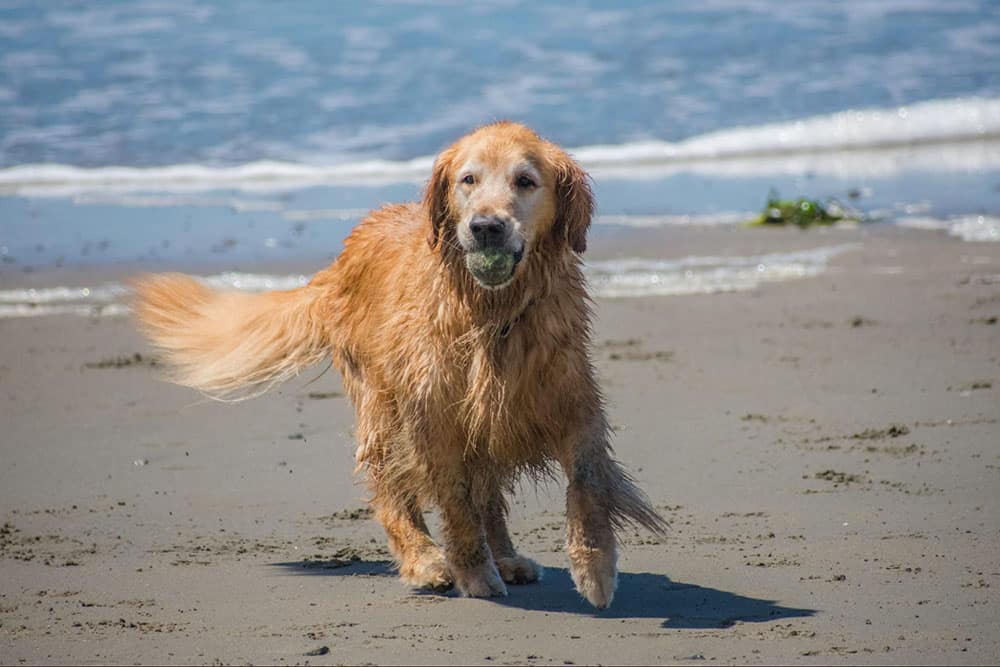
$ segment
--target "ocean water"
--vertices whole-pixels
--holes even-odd
[[[127,0],[92,2],[8,0],[0,4],[0,272],[7,286],[20,271],[58,265],[202,263],[211,266],[336,255],[343,235],[373,206],[416,196],[437,151],[476,125],[502,118],[523,121],[569,149],[593,175],[599,202],[598,224],[606,228],[682,224],[736,224],[760,209],[769,191],[846,201],[866,216],[953,235],[974,243],[1000,238],[1000,3],[986,0],[845,0],[838,2],[763,0],[679,0],[671,2],[391,2]],[[593,268],[592,283],[613,295],[690,290],[685,267],[665,279],[667,264],[638,271],[626,263]],[[818,261],[792,267],[782,279],[811,275]]]
[[[752,290],[764,283],[800,279],[815,276],[822,272],[830,259],[853,248],[852,244],[820,246],[809,250],[746,256],[692,256],[671,260],[625,259],[585,261],[585,271],[592,296],[603,298],[692,295]],[[115,317],[128,314],[128,289],[116,281],[90,286],[0,289],[0,318],[72,315],[91,317]],[[298,274],[270,274],[235,272],[198,276],[205,283],[216,288],[256,292],[295,288],[308,284],[309,276]]]
[[[4,0],[0,16],[0,166],[47,163],[86,166],[236,165],[263,160],[332,165],[373,159],[404,160],[432,154],[471,127],[496,118],[520,119],[564,146],[612,145],[652,141],[676,142],[734,127],[781,123],[853,109],[903,107],[930,100],[1000,97],[1000,4],[990,0],[848,0],[828,2],[684,0],[668,2],[392,2],[129,0],[90,2]]]

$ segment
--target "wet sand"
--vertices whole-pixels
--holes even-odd
[[[612,609],[597,613],[573,591],[562,553],[562,484],[524,485],[513,507],[512,526],[518,547],[547,566],[544,583],[513,588],[505,600],[470,600],[412,590],[394,579],[381,530],[364,509],[365,489],[353,475],[352,413],[335,372],[316,368],[263,398],[229,406],[159,381],[157,363],[128,320],[55,317],[0,320],[0,663],[406,663],[551,664],[700,662],[747,663],[994,663],[1000,658],[1000,323],[1000,244],[965,243],[931,232],[882,227],[806,232],[725,228],[675,228],[595,237],[591,256],[759,253],[857,242],[820,276],[734,294],[598,300],[594,348],[620,455],[673,526],[663,541],[637,531],[623,534],[620,587]],[[20,286],[24,277],[7,273],[3,286]]]

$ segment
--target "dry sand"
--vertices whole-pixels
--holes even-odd
[[[265,397],[236,405],[214,403],[158,380],[148,349],[126,320],[55,317],[0,321],[0,663],[523,663],[550,664],[695,662],[782,663],[995,663],[1000,656],[1000,244],[968,244],[933,233],[886,228],[811,232],[734,229],[668,229],[594,241],[593,257],[642,252],[664,257],[706,252],[741,253],[861,241],[819,277],[730,294],[598,301],[594,354],[617,432],[616,449],[673,525],[664,541],[639,532],[623,534],[620,589],[612,609],[597,614],[573,592],[562,551],[562,487],[525,484],[512,511],[517,543],[547,567],[544,583],[517,587],[503,600],[469,600],[411,590],[394,579],[380,529],[363,509],[365,490],[352,475],[352,413],[334,372],[313,371]]]

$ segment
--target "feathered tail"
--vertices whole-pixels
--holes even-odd
[[[670,526],[653,507],[647,496],[636,484],[633,478],[617,461],[611,460],[610,464],[613,482],[609,484],[610,506],[610,520],[615,527],[620,529],[627,524],[639,525],[657,535],[664,536]]]
[[[133,283],[135,297],[133,308],[142,330],[163,353],[171,371],[170,380],[197,389],[215,398],[248,397],[237,392],[248,389],[254,396],[293,376],[306,367],[321,360],[328,353],[329,339],[322,315],[322,289],[308,286],[292,290],[253,294],[214,290],[181,273],[144,276]]]

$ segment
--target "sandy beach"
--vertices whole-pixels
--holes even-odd
[[[126,318],[35,317],[0,320],[0,522],[0,663],[74,663],[492,664],[810,663],[993,663],[1000,655],[997,613],[1000,558],[1000,244],[963,242],[940,233],[878,226],[809,231],[687,226],[595,236],[588,259],[628,256],[748,255],[848,244],[820,275],[731,293],[598,300],[593,354],[607,397],[617,451],[673,526],[664,541],[640,532],[624,534],[619,592],[611,609],[595,613],[573,590],[562,554],[562,480],[541,487],[525,482],[512,508],[517,546],[547,567],[543,583],[512,588],[506,599],[472,600],[411,590],[394,577],[381,530],[364,508],[365,489],[353,475],[352,411],[335,372],[317,367],[264,397],[239,404],[216,403],[162,381],[156,359]],[[3,287],[23,286],[42,277],[7,272]],[[87,282],[94,275],[65,273],[61,279]]]
[[[102,2],[0,2],[0,664],[1000,664],[1000,44],[1000,3],[991,0],[871,2],[589,2],[375,3],[106,0]],[[523,481],[512,503],[511,528],[516,547],[545,566],[545,580],[488,600],[411,589],[397,579],[382,529],[366,507],[367,488],[355,472],[354,413],[336,371],[317,365],[259,399],[225,404],[164,381],[166,368],[129,319],[127,279],[140,272],[190,272],[212,287],[254,291],[299,287],[341,253],[346,235],[373,208],[422,198],[437,155],[476,126],[506,119],[522,123],[565,150],[590,176],[596,205],[583,260],[595,310],[591,353],[606,401],[617,454],[671,525],[664,538],[633,530],[622,532],[619,589],[611,609],[596,611],[574,590],[564,549],[564,480]],[[790,227],[746,225],[780,217]],[[795,230],[796,221],[838,223]]]

